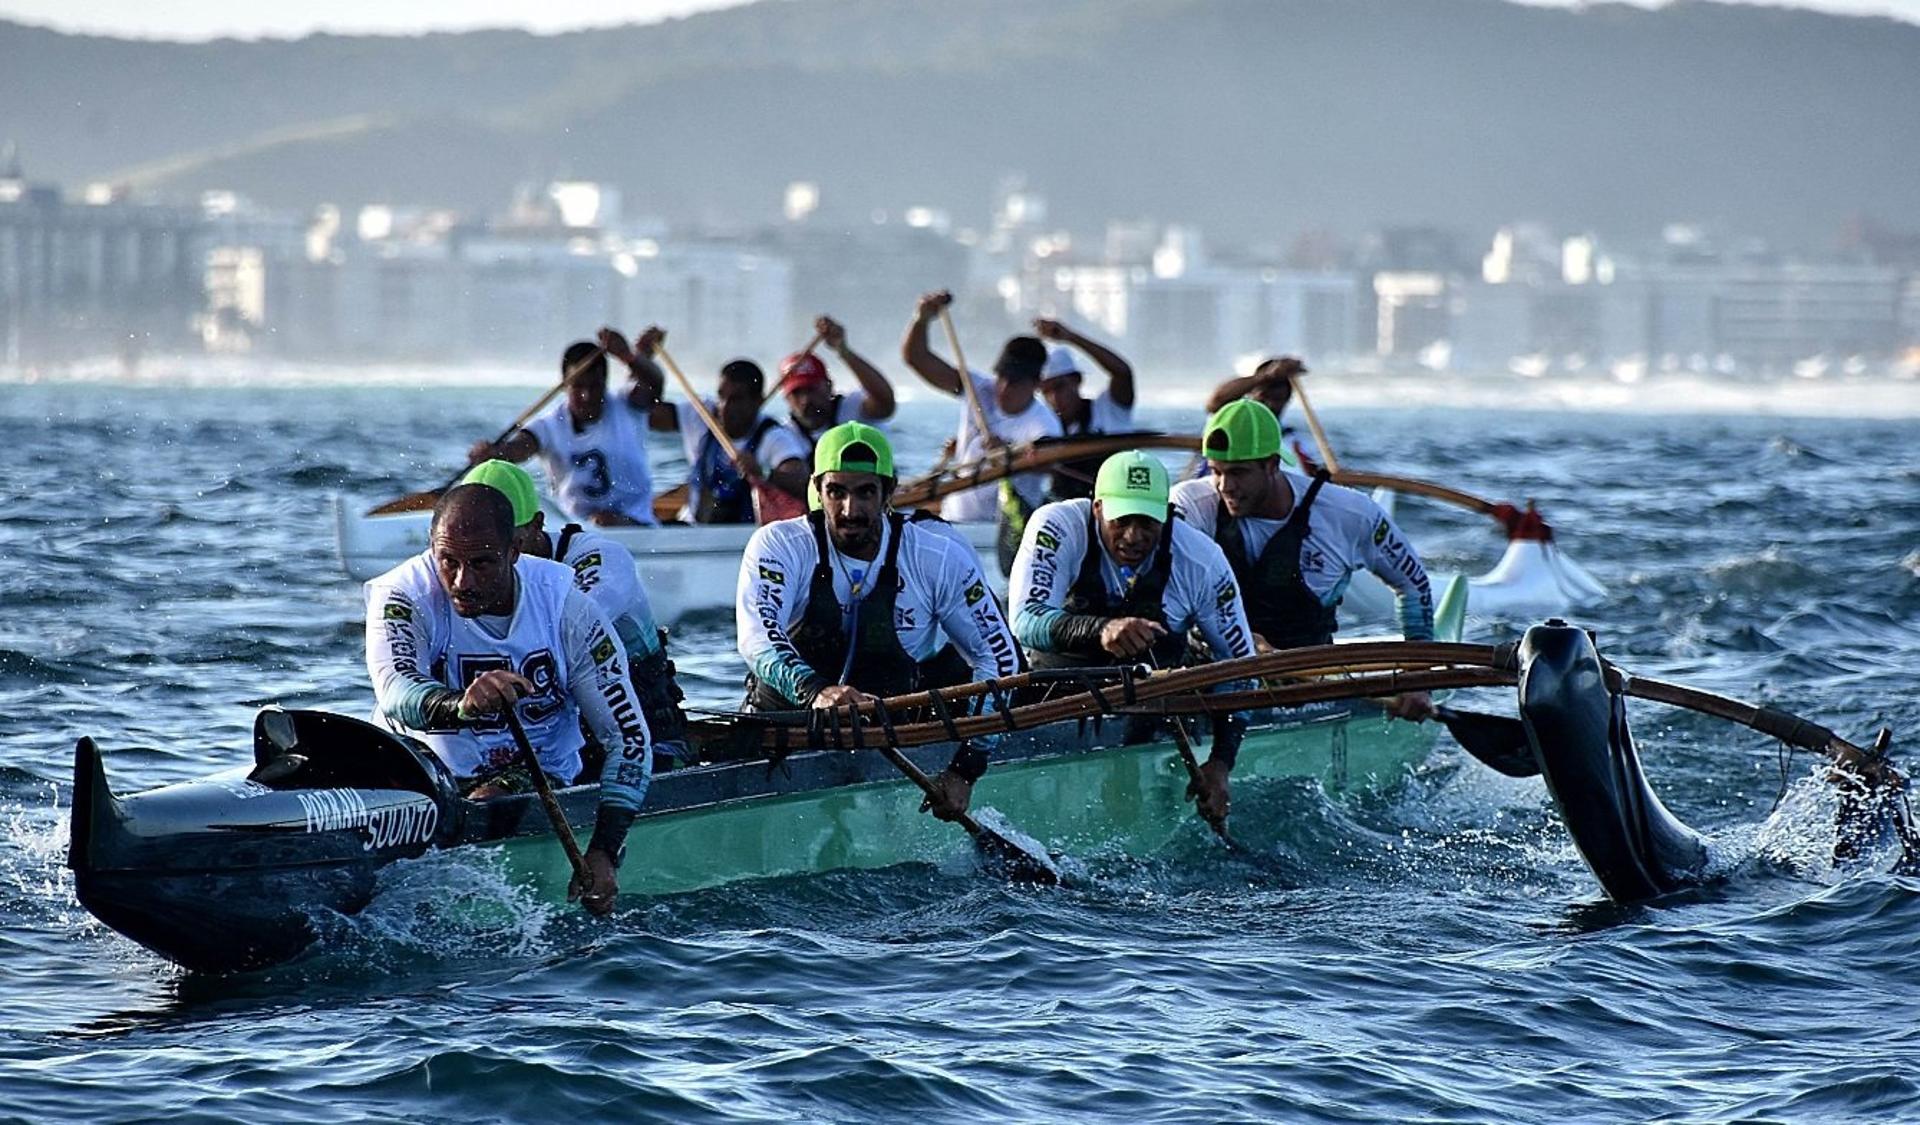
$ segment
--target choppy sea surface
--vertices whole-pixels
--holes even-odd
[[[1198,823],[1162,853],[1084,856],[1090,877],[1062,891],[1009,888],[958,863],[780,879],[667,898],[626,897],[610,921],[530,900],[480,858],[428,860],[388,888],[363,917],[300,961],[258,974],[186,975],[90,919],[62,866],[73,740],[93,734],[123,790],[175,781],[241,760],[254,708],[268,702],[365,712],[358,588],[336,569],[330,496],[376,500],[436,483],[471,439],[493,432],[531,396],[527,386],[457,386],[138,385],[0,385],[0,1057],[0,1118],[11,1120],[902,1120],[1887,1120],[1920,1118],[1920,881],[1830,863],[1832,801],[1813,764],[1746,730],[1648,705],[1632,711],[1650,775],[1667,802],[1728,857],[1721,883],[1645,906],[1610,907],[1571,847],[1539,782],[1496,777],[1446,746],[1396,785],[1337,801],[1311,783],[1242,783],[1232,819],[1242,841],[1302,859],[1300,886],[1225,856]],[[1920,422],[1875,391],[1747,391],[1621,410],[1512,409],[1446,392],[1321,404],[1346,464],[1427,477],[1496,498],[1538,498],[1570,552],[1614,590],[1611,603],[1579,617],[1625,667],[1791,708],[1862,741],[1887,724],[1903,757],[1920,737]],[[1436,569],[1485,569],[1500,544],[1468,516],[1407,502],[1401,514]],[[725,706],[738,691],[728,620],[682,626],[674,643],[695,700]],[[951,422],[951,406],[917,401],[899,422],[922,464]],[[1192,428],[1199,410],[1161,400],[1142,422]],[[490,906],[449,919],[421,907],[455,896]],[[1511,636],[1512,624],[1477,622],[1481,636]],[[663,481],[678,467],[658,445]]]

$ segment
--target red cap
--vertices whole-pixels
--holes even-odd
[[[823,360],[810,353],[795,353],[782,360],[779,366],[781,391],[786,392],[813,385],[823,385],[831,382]]]

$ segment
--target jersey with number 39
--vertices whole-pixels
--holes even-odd
[[[569,519],[586,522],[597,512],[615,512],[645,526],[657,523],[652,510],[652,478],[647,456],[645,419],[620,396],[608,394],[599,419],[577,431],[568,401],[564,399],[529,423],[524,429],[538,440],[541,458],[558,504]]]
[[[367,660],[381,715],[392,726],[421,738],[457,777],[475,777],[512,764],[518,752],[511,733],[500,718],[435,728],[431,698],[462,689],[487,670],[511,670],[532,682],[535,691],[517,707],[529,739],[546,773],[571,780],[581,769],[581,718],[609,750],[602,772],[602,803],[637,811],[651,778],[650,736],[626,670],[626,659],[599,609],[575,588],[571,568],[522,555],[515,566],[518,583],[514,613],[508,618],[470,619],[456,614],[425,552],[367,584]]]

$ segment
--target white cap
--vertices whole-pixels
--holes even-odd
[[[1080,373],[1072,350],[1064,345],[1050,349],[1041,373],[1041,379],[1045,380]]]

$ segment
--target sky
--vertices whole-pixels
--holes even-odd
[[[0,0],[0,17],[77,32],[174,39],[294,37],[314,31],[404,33],[484,27],[517,27],[546,32],[658,20],[738,4],[746,0],[493,0],[329,0],[324,4],[265,4],[255,0],[17,0]],[[1920,0],[1804,0],[1796,6],[1846,13],[1890,15],[1920,24]],[[1570,4],[1578,0],[1525,0],[1534,3]]]

